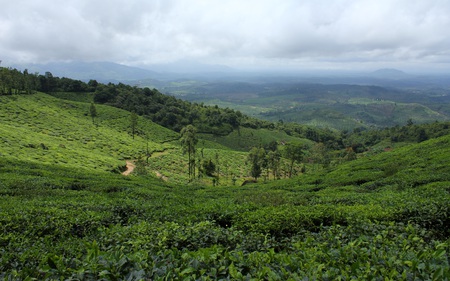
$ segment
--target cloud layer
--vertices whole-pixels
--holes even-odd
[[[188,59],[211,63],[221,63],[233,66],[274,67],[290,66],[295,67],[339,67],[347,65],[369,65],[395,64],[407,66],[445,68],[450,65],[450,2],[446,0],[338,0],[334,1],[316,0],[270,0],[266,1],[248,0],[195,0],[191,1],[177,0],[107,0],[18,0],[12,1],[0,0],[0,59],[13,62],[39,62],[72,60],[95,61],[111,61],[137,65],[170,62],[182,59]]]

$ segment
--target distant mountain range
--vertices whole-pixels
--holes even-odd
[[[93,79],[105,83],[111,82],[116,83],[120,82],[138,85],[151,85],[158,88],[165,87],[172,81],[187,80],[192,80],[208,82],[220,81],[245,81],[258,83],[270,81],[284,82],[288,81],[295,82],[303,82],[329,84],[346,84],[375,85],[400,88],[409,87],[450,87],[450,81],[447,75],[412,75],[396,69],[387,68],[374,71],[349,74],[344,72],[331,74],[317,72],[312,75],[306,72],[299,73],[293,72],[283,74],[266,72],[243,72],[224,65],[205,64],[190,60],[181,60],[173,63],[134,66],[130,66],[109,62],[82,62],[78,61],[68,62],[56,62],[44,64],[22,64],[8,65],[21,70],[27,69],[31,73],[40,73],[51,72],[54,76],[71,78],[86,81]]]
[[[146,69],[118,64],[110,62],[57,62],[59,63],[15,65],[13,67],[20,69],[28,69],[28,72],[33,73],[37,72],[43,74],[46,72],[51,72],[53,76],[64,77],[86,81],[93,79],[103,82],[116,82],[129,80],[144,79],[157,76],[157,72]]]
[[[396,79],[394,80],[401,79],[409,79],[413,77],[413,76],[406,73],[400,70],[388,68],[384,68],[386,69],[380,69],[373,72],[371,74],[372,77],[386,79]]]
[[[181,77],[206,74],[210,75],[229,72],[233,72],[232,68],[222,65],[214,65],[204,64],[192,61],[185,60],[167,64],[158,64],[140,67],[129,66],[110,62],[80,62],[76,61],[70,62],[56,62],[44,64],[17,64],[11,66],[20,70],[27,69],[31,74],[36,72],[43,74],[50,71],[54,76],[71,78],[86,81],[93,79],[103,82],[119,82],[132,81],[146,79],[173,79]]]
[[[157,64],[149,65],[142,68],[149,69],[162,73],[183,74],[204,74],[209,73],[207,74],[218,73],[227,73],[234,72],[234,69],[225,65],[213,64],[206,64],[191,60],[180,60],[175,62],[163,64]]]

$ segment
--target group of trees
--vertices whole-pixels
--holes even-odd
[[[254,147],[249,151],[247,158],[247,165],[249,165],[250,174],[256,181],[264,173],[265,178],[270,178],[270,173],[274,179],[280,179],[283,173],[290,178],[294,175],[294,165],[304,162],[319,165],[323,167],[327,166],[331,160],[329,151],[323,143],[317,143],[309,147],[299,142],[293,142],[285,143],[279,148],[280,145],[274,141],[264,146]],[[180,141],[183,153],[188,155],[188,172],[189,180],[205,175],[213,178],[213,182],[217,183],[219,179],[219,157],[217,153],[215,162],[211,159],[203,159],[203,157],[196,157],[198,138],[196,134],[198,130],[192,125],[188,125],[181,130],[180,135]],[[301,171],[304,172],[304,166]],[[196,176],[196,169],[198,172]],[[349,158],[348,160],[354,160]]]
[[[47,72],[43,75],[38,73],[29,73],[27,69],[21,71],[11,68],[0,67],[0,95],[25,94],[31,94],[37,91],[49,93],[52,92],[91,92],[95,91],[98,84],[99,84],[96,80],[91,80],[87,83],[81,81],[63,77],[64,78],[54,77],[51,72]]]
[[[163,126],[178,132],[188,125],[192,124],[197,128],[198,132],[205,133],[210,133],[220,135],[227,135],[240,126],[241,120],[247,118],[238,111],[230,109],[222,109],[218,107],[206,106],[202,104],[191,103],[171,96],[162,94],[157,89],[142,88],[134,87],[120,83],[118,84],[102,84],[98,86],[95,92],[94,101],[101,104],[106,104],[130,111],[134,111],[139,115],[144,116]]]
[[[250,165],[250,173],[252,177],[256,180],[260,177],[264,169],[266,172],[266,176],[269,176],[271,171],[274,179],[279,178],[280,176],[280,169],[282,157],[289,161],[287,174],[288,174],[289,178],[292,177],[295,163],[299,163],[304,160],[305,154],[308,148],[301,143],[297,142],[289,142],[291,143],[286,143],[281,151],[279,150],[277,145],[273,146],[269,146],[267,150],[262,147],[253,147],[250,151],[247,159]]]
[[[436,122],[424,124],[415,124],[411,119],[407,121],[405,126],[396,126],[377,130],[373,129],[372,130],[356,129],[351,132],[342,132],[342,138],[345,147],[351,147],[355,153],[360,153],[365,151],[376,144],[384,140],[394,143],[405,142],[421,142],[431,138],[436,138],[450,133],[450,122]]]
[[[36,74],[30,74],[26,69],[22,72],[16,69],[0,67],[0,95],[8,95],[24,93],[25,94],[30,94],[39,89],[40,87],[40,77]]]

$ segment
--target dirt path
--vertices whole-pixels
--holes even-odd
[[[123,173],[122,171],[122,175],[127,176],[131,174],[136,167],[132,160],[126,160],[126,169]],[[165,149],[164,151],[158,152],[154,152],[151,156],[151,158],[154,158],[162,156],[166,154],[168,154],[170,149]],[[169,177],[165,176],[158,171],[154,171],[154,172],[158,178],[164,180],[162,181],[167,181]]]
[[[128,160],[126,162],[126,167],[127,167],[126,171],[123,172],[122,175],[127,176],[132,173],[136,166],[135,165],[132,161]]]
[[[167,181],[168,179],[169,178],[165,176],[160,173],[161,172],[155,171],[156,176],[164,181]]]

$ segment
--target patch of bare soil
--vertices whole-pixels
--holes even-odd
[[[135,165],[132,161],[128,160],[126,161],[126,165],[127,169],[122,173],[122,175],[127,176],[132,173],[136,166]]]

